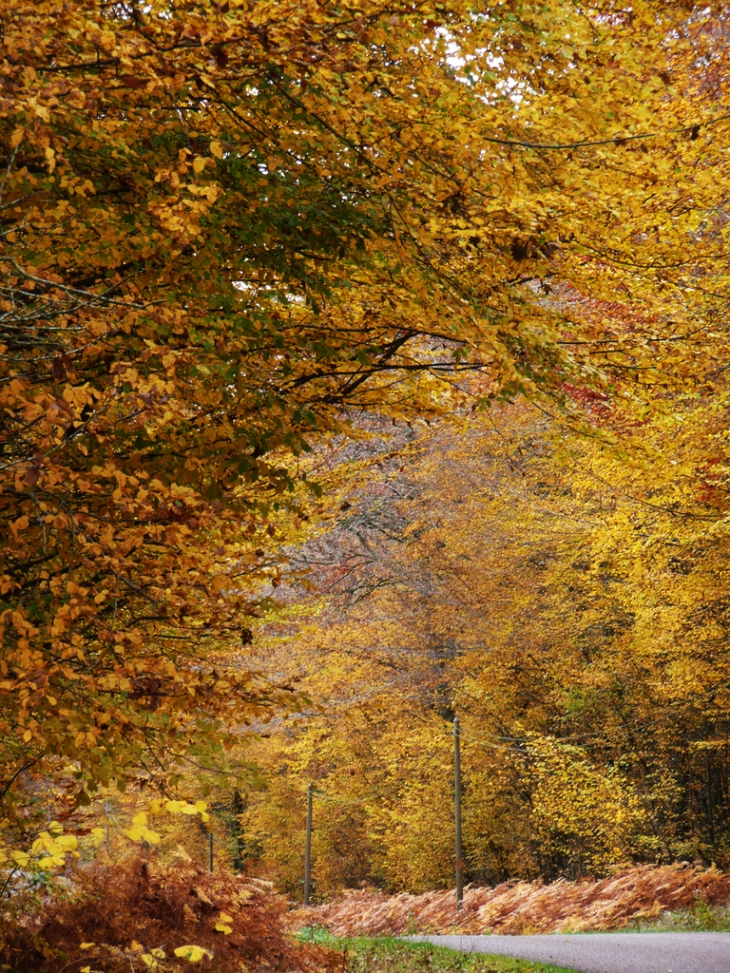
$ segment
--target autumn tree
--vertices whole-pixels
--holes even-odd
[[[301,874],[301,854],[291,858],[289,807],[303,808],[307,781],[318,787],[316,880],[321,895],[367,879],[394,889],[422,890],[453,882],[450,721],[458,713],[463,726],[464,834],[468,879],[490,883],[511,877],[600,874],[620,862],[701,859],[726,863],[728,844],[728,721],[725,653],[725,504],[716,403],[724,400],[720,377],[714,398],[674,398],[672,414],[622,430],[620,418],[591,396],[579,396],[601,438],[590,439],[528,408],[495,409],[486,421],[452,424],[373,453],[368,466],[380,472],[349,493],[337,529],[302,549],[329,607],[313,617],[295,603],[285,625],[272,627],[264,643],[275,670],[293,673],[324,708],[301,712],[298,726],[278,727],[255,751],[271,782],[253,795],[243,823],[264,849],[263,864],[293,891]],[[343,812],[359,821],[338,844],[336,823]]]
[[[592,154],[591,191],[612,184],[615,205],[575,223],[562,243],[554,272],[526,279],[539,307],[563,315],[558,344],[582,363],[582,376],[565,375],[556,403],[536,402],[543,419],[495,410],[494,429],[463,421],[458,445],[443,431],[400,450],[400,460],[370,457],[371,486],[344,499],[339,528],[302,553],[333,605],[317,623],[274,634],[308,684],[329,700],[328,733],[322,737],[316,712],[300,731],[261,746],[261,762],[289,768],[287,788],[301,799],[308,775],[326,792],[361,803],[362,822],[383,821],[391,809],[390,844],[374,826],[349,835],[370,858],[369,876],[393,887],[421,888],[450,880],[451,851],[432,839],[425,859],[410,853],[397,815],[410,821],[412,834],[427,821],[443,836],[448,828],[448,769],[442,760],[440,730],[456,710],[462,715],[467,762],[465,797],[467,862],[471,878],[489,881],[515,874],[576,875],[621,861],[703,857],[726,862],[728,806],[725,586],[726,456],[724,345],[725,167],[713,148],[714,133],[698,124],[671,145],[635,139]],[[661,117],[678,121],[673,100],[679,90],[694,108],[712,92],[720,97],[716,117],[722,125],[725,107],[717,84],[727,63],[727,27],[721,11],[686,11],[667,36],[666,65],[643,92],[662,82]],[[283,833],[264,791],[246,816],[289,884],[296,880],[278,851]],[[399,760],[399,781],[391,792],[362,796],[362,774],[379,774],[361,754],[365,731],[382,767]],[[364,874],[336,868],[329,811],[322,812],[320,879],[325,892],[339,874],[352,883]],[[424,727],[433,758],[404,759]],[[461,382],[462,401],[478,404],[484,385]],[[525,260],[535,256],[534,241],[518,253]],[[625,22],[613,12],[619,46]],[[350,725],[364,719],[353,741]]]
[[[3,821],[28,828],[49,776],[70,776],[82,801],[97,787],[141,773],[160,786],[190,758],[200,767],[222,766],[228,732],[277,711],[288,691],[259,677],[247,653],[255,623],[282,578],[281,544],[303,539],[312,520],[307,486],[319,461],[308,452],[329,434],[359,436],[351,417],[363,410],[398,419],[427,418],[520,392],[574,412],[569,386],[604,396],[621,374],[648,368],[657,342],[692,341],[695,319],[716,311],[706,286],[725,257],[720,224],[726,161],[712,148],[727,124],[720,101],[696,76],[712,36],[705,8],[667,4],[572,6],[553,4],[383,3],[118,3],[6,2],[0,5],[4,86],[0,110],[2,220],[0,349],[3,458],[0,503],[3,551],[0,758]],[[581,299],[607,300],[619,289],[632,296],[634,327],[578,312]],[[680,382],[684,363],[666,355],[662,381]],[[709,337],[700,347],[709,362],[722,339]],[[458,380],[478,374],[478,393]]]

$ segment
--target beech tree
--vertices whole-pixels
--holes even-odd
[[[306,532],[310,449],[329,433],[348,434],[348,412],[366,409],[392,418],[435,417],[461,405],[524,394],[572,402],[568,387],[606,389],[624,373],[644,368],[659,341],[691,340],[696,315],[715,310],[705,285],[726,255],[719,225],[726,161],[712,147],[727,123],[721,98],[697,82],[697,67],[713,38],[704,6],[665,4],[575,6],[513,2],[476,9],[467,3],[169,2],[125,2],[1,1],[3,63],[0,294],[1,535],[0,773],[3,814],[25,827],[33,775],[74,779],[78,795],[141,771],[161,784],[180,761],[222,762],[225,734],[284,705],[287,689],[259,678],[247,655],[253,616],[280,581],[279,545]],[[636,327],[617,328],[605,317],[574,314],[577,294],[607,301],[619,287],[633,295]],[[682,361],[666,357],[667,381],[682,379]],[[481,376],[476,396],[458,381],[466,375]],[[709,361],[719,336],[701,345]],[[675,261],[691,241],[691,259]]]
[[[304,548],[325,601],[319,615],[292,608],[287,627],[271,628],[264,643],[273,670],[291,672],[324,708],[303,713],[298,727],[280,727],[254,751],[271,784],[251,798],[244,828],[264,846],[263,863],[295,892],[302,858],[293,859],[283,807],[300,806],[309,780],[321,791],[315,880],[322,894],[369,879],[393,889],[422,890],[453,883],[450,722],[456,713],[461,718],[465,857],[470,881],[492,883],[511,877],[600,875],[619,862],[703,859],[727,866],[730,801],[728,786],[727,549],[724,420],[718,410],[726,395],[724,372],[717,372],[713,397],[673,397],[671,413],[629,428],[604,403],[585,396],[599,439],[572,432],[534,408],[494,409],[487,420],[443,425],[370,461],[371,477],[350,493],[336,530]]]

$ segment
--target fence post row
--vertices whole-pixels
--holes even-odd
[[[458,911],[463,910],[464,866],[462,840],[461,800],[460,741],[460,724],[457,716],[453,720],[454,743],[454,805],[455,827],[455,866],[456,888],[456,907]],[[306,828],[304,891],[304,905],[308,907],[310,899],[311,877],[311,853],[313,798],[313,784],[309,783],[307,790],[307,805]],[[211,872],[212,870],[212,834],[211,836]]]

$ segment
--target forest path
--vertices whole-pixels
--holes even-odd
[[[703,933],[611,933],[504,936],[476,936],[444,935],[402,937],[414,942],[426,942],[463,952],[507,955],[511,957],[553,964],[587,973],[730,973],[730,933],[709,932]]]

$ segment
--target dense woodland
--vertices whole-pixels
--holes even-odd
[[[199,860],[212,834],[218,860],[300,898],[307,786],[315,785],[314,892],[319,899],[363,883],[417,892],[453,882],[452,722],[457,714],[463,726],[464,852],[469,882],[604,875],[623,863],[730,862],[730,597],[728,593],[728,255],[730,11],[725,4],[548,0],[296,0],[0,0],[0,546],[0,911],[20,921],[59,877],[130,852],[109,845],[112,811],[130,847],[159,845],[159,861],[178,843]]]

